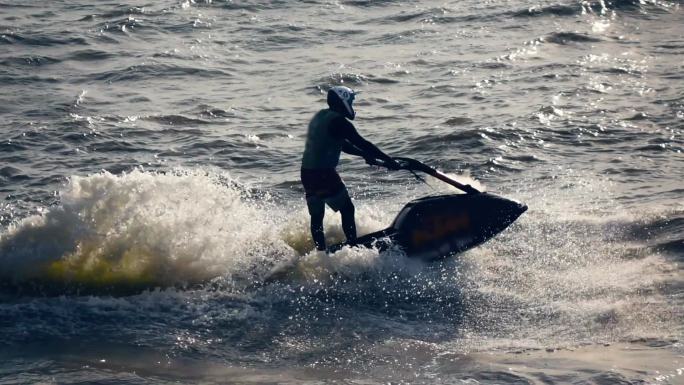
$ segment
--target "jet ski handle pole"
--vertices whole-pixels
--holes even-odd
[[[462,184],[450,178],[446,175],[414,159],[401,157],[392,158],[400,164],[400,170],[419,171],[423,172],[444,182],[468,194],[478,194],[481,192],[469,185]],[[375,165],[389,168],[385,163],[377,159],[366,159],[366,162],[371,165]]]

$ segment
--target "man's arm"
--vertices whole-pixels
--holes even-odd
[[[357,131],[353,125],[345,119],[340,119],[340,122],[336,126],[335,134],[340,135],[344,140],[343,146],[342,150],[346,153],[363,157],[367,159],[380,159],[390,167],[393,168],[399,168],[399,165],[389,156],[380,150],[373,144],[362,137]]]
[[[344,139],[342,146],[342,151],[348,154],[362,157],[366,157],[363,151],[352,144],[348,141]]]

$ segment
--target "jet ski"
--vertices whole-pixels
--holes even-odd
[[[405,205],[388,228],[359,237],[353,242],[345,242],[330,246],[327,250],[330,254],[348,246],[374,248],[383,251],[391,247],[400,247],[409,258],[416,258],[427,262],[438,261],[482,244],[510,226],[517,218],[527,210],[527,206],[516,201],[493,194],[479,191],[471,186],[462,184],[442,173],[416,160],[408,158],[394,158],[400,165],[401,169],[411,171],[420,179],[416,171],[425,173],[461,190],[465,194],[450,194],[429,196],[413,200]],[[379,161],[371,161],[371,165],[386,166]]]

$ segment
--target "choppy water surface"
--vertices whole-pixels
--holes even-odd
[[[176,382],[299,383],[682,383],[684,212],[684,16],[679,1],[275,1],[137,2],[0,2],[0,279],[0,383],[60,382],[157,383]],[[345,84],[358,90],[358,130],[391,154],[415,157],[453,174],[467,175],[490,190],[526,202],[531,210],[494,241],[443,263],[427,265],[407,260],[398,251],[342,250],[328,260],[304,254],[296,278],[267,282],[270,269],[298,257],[311,247],[298,173],[306,123],[323,104],[327,86]],[[340,169],[356,201],[360,232],[384,228],[407,200],[446,189],[436,182],[423,186],[406,173],[388,173],[347,158]],[[337,217],[328,214],[326,225],[330,240],[343,237]]]

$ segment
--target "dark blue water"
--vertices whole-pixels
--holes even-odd
[[[405,1],[205,1],[140,3],[100,2],[0,2],[0,383],[505,383],[681,383],[684,290],[681,265],[684,254],[684,21],[680,1],[409,2]],[[332,85],[346,85],[358,90],[356,128],[390,155],[415,157],[465,181],[526,203],[530,208],[517,223],[489,243],[439,264],[410,261],[401,252],[345,249],[328,258],[313,254],[298,170],[307,121],[325,102],[325,91]],[[449,190],[435,180],[423,186],[410,173],[379,171],[357,159],[345,158],[339,169],[355,201],[361,234],[384,228],[409,199]],[[329,211],[325,224],[330,243],[343,238],[338,216]],[[286,265],[294,274],[273,281],[271,271]]]

